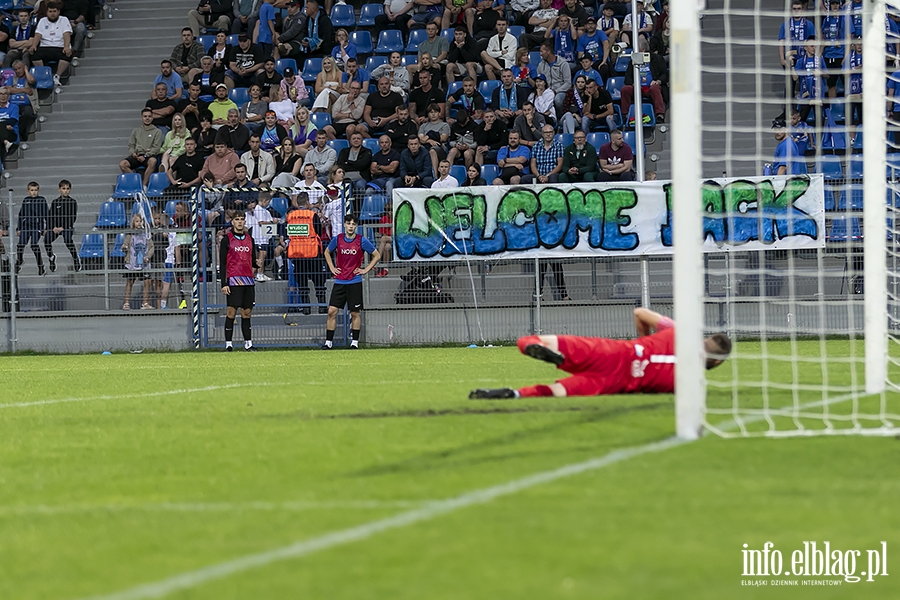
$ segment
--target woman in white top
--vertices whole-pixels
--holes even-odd
[[[548,121],[555,126],[557,121],[557,116],[554,102],[555,98],[555,92],[548,87],[545,75],[542,74],[535,76],[534,81],[535,91],[529,95],[528,100],[534,104],[535,109],[538,113],[543,114]]]
[[[216,34],[216,41],[207,54],[214,59],[214,63],[212,71],[214,73],[224,72],[228,68],[227,59],[228,54],[232,46],[227,43],[227,32],[224,30],[219,30]]]
[[[406,101],[410,87],[410,79],[408,70],[401,66],[402,57],[399,52],[392,52],[389,58],[389,62],[381,65],[372,71],[371,76],[371,81],[377,81],[382,77],[388,77],[390,81],[392,91],[399,93]]]
[[[290,129],[294,123],[294,115],[297,108],[297,104],[289,99],[282,100],[281,90],[274,86],[270,90],[270,95],[272,100],[269,104],[269,109],[276,113],[277,122],[287,129]]]
[[[338,91],[342,81],[342,73],[337,67],[332,57],[328,56],[323,58],[322,63],[322,69],[315,79],[314,90],[317,96],[312,108],[313,113],[318,110],[330,112],[331,105],[340,95]]]

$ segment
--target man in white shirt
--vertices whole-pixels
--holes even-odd
[[[488,79],[495,80],[499,77],[500,72],[505,68],[509,68],[515,65],[515,58],[518,47],[516,39],[507,33],[508,22],[502,17],[497,20],[496,29],[498,33],[489,39],[487,49],[480,54],[485,64],[485,69]]]
[[[449,175],[451,166],[448,160],[443,160],[439,162],[438,171],[439,177],[432,183],[431,187],[432,189],[443,188],[454,188],[459,187],[459,182],[453,177]]]
[[[518,41],[520,45],[529,49],[539,46],[545,38],[547,30],[555,27],[558,11],[552,7],[552,0],[541,0],[539,8],[532,13],[528,20],[528,24],[533,27],[533,32],[524,34],[520,36]]]
[[[259,134],[254,133],[250,136],[249,143],[250,151],[244,153],[240,159],[241,163],[245,165],[251,181],[256,185],[269,184],[275,176],[275,166],[273,157],[270,153],[261,151],[261,140]]]
[[[296,205],[297,199],[297,195],[301,192],[307,193],[309,206],[317,212],[321,211],[324,207],[326,191],[326,187],[317,179],[317,172],[315,168],[312,164],[305,164],[302,169],[303,179],[297,182],[294,186],[295,192],[293,196],[293,200]]]
[[[73,52],[71,46],[72,28],[70,22],[67,18],[60,15],[61,5],[57,2],[48,2],[47,15],[38,22],[35,33],[32,39],[32,61],[35,66],[44,66],[44,62],[58,61],[56,73],[54,77],[54,85],[61,85],[60,78],[68,70]]]

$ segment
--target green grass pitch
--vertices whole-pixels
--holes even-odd
[[[507,347],[474,349],[390,349],[322,352],[290,351],[178,354],[3,357],[0,429],[0,600],[138,597],[111,594],[379,520],[460,495],[629,448],[668,439],[674,431],[673,398],[669,395],[476,402],[465,399],[469,389],[553,381],[556,371]],[[900,590],[900,440],[854,436],[727,440],[711,437],[649,453],[296,558],[267,563],[158,596],[180,600],[295,599],[352,600],[569,599],[899,598]],[[787,555],[809,540],[845,550],[888,547],[888,576],[841,586],[779,588],[742,586],[742,544],[759,549],[768,540]],[[805,382],[850,383],[853,366],[842,362],[823,368],[812,362],[801,369]],[[737,373],[752,403],[762,364],[739,356]],[[730,392],[710,388],[711,406],[730,406]],[[767,390],[773,405],[794,402],[792,391]],[[771,381],[789,381],[790,368],[768,365]],[[721,383],[735,374],[727,365],[711,375]],[[815,357],[819,344],[804,341],[799,351]],[[818,399],[812,392],[800,392],[800,401]],[[786,343],[767,350],[787,354]]]

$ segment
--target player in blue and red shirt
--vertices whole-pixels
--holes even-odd
[[[232,338],[237,309],[241,309],[241,327],[246,351],[256,351],[251,338],[251,317],[252,309],[255,304],[255,292],[254,261],[261,268],[265,257],[258,254],[258,248],[246,227],[244,212],[237,211],[232,218],[231,229],[226,232],[220,244],[219,257],[221,289],[227,300],[225,327],[226,352],[232,352]]]
[[[634,393],[673,393],[675,386],[675,367],[674,322],[669,318],[644,308],[636,308],[633,313],[639,337],[633,340],[625,340],[572,336],[526,336],[518,340],[518,348],[525,355],[554,364],[572,375],[549,385],[538,385],[520,388],[476,389],[470,393],[469,399],[500,399],[544,396],[548,397],[589,396]],[[704,344],[707,357],[706,368],[711,369],[722,363],[730,353],[731,341],[723,334],[715,334],[705,339]]]
[[[374,268],[380,258],[380,253],[369,239],[356,234],[358,223],[356,216],[348,213],[344,218],[344,233],[331,239],[324,254],[327,265],[334,277],[334,283],[329,305],[326,328],[326,340],[322,350],[332,349],[338,311],[348,305],[351,315],[351,349],[358,349],[361,324],[360,312],[363,307],[362,277]],[[371,260],[367,268],[361,268],[365,252],[371,254]],[[333,252],[336,257],[336,266],[332,256]]]

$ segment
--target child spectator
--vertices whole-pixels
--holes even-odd
[[[148,310],[153,308],[149,302],[150,296],[150,286],[147,282],[147,271],[150,263],[149,259],[153,254],[153,241],[146,231],[143,217],[139,214],[135,214],[131,219],[130,228],[134,231],[125,235],[122,247],[125,254],[124,262],[127,272],[123,275],[126,281],[123,310],[130,310],[130,299],[133,286],[136,280],[143,281],[142,299],[141,310]]]
[[[279,219],[272,214],[269,209],[271,198],[271,192],[263,191],[258,194],[258,201],[252,212],[252,218],[247,218],[247,223],[259,251],[258,258],[263,261],[256,276],[256,281],[261,282],[272,280],[264,274],[265,260],[274,258],[277,267],[273,269],[277,279],[281,279],[281,272],[284,265],[282,255],[284,248],[277,243],[277,227]],[[276,244],[271,244],[272,238],[276,238]]]
[[[40,237],[46,233],[48,222],[48,208],[46,199],[39,195],[40,189],[39,184],[33,181],[27,185],[28,195],[24,199],[18,215],[17,229],[18,237],[17,251],[15,269],[17,275],[21,270],[25,244],[30,244],[31,248],[36,260],[39,275],[43,276],[45,272],[39,246]]]
[[[191,231],[191,217],[190,210],[187,204],[183,202],[178,202],[175,207],[175,213],[173,217],[173,225],[175,229],[180,230],[176,233],[175,264],[179,270],[176,275],[180,300],[179,309],[186,309],[186,301],[183,288],[184,278],[183,270],[190,268],[192,234]]]
[[[49,209],[48,226],[44,239],[45,250],[48,256],[49,268],[51,272],[56,272],[56,257],[52,250],[52,244],[56,238],[61,236],[72,257],[75,272],[80,271],[82,267],[73,241],[74,225],[77,215],[77,201],[69,195],[71,191],[71,183],[64,179],[58,183],[59,197],[52,201]]]
[[[153,211],[154,229],[152,236],[153,244],[153,256],[151,266],[156,269],[163,267],[167,270],[163,273],[153,272],[150,276],[152,285],[155,289],[159,309],[167,309],[167,301],[171,283],[174,278],[173,270],[176,262],[176,255],[177,248],[176,233],[169,231],[169,216],[164,212],[155,207]]]

